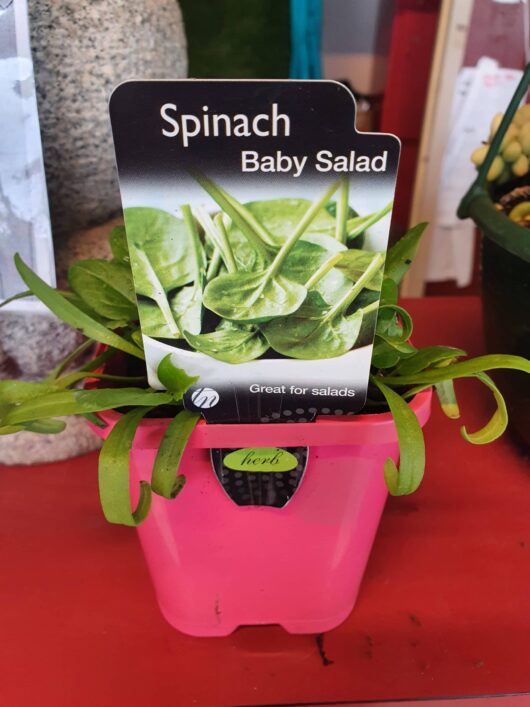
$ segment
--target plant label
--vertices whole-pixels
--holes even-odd
[[[349,415],[361,410],[365,401],[399,155],[399,141],[393,135],[360,133],[355,130],[355,100],[343,85],[329,81],[261,81],[183,80],[175,81],[130,81],[119,86],[111,96],[110,109],[129,250],[137,297],[150,386],[162,388],[155,371],[168,352],[174,364],[199,379],[185,396],[184,405],[210,422],[270,423],[311,421],[318,415]],[[282,464],[281,474],[303,474],[305,452],[257,449],[250,455],[225,449],[218,473],[245,473],[236,465],[247,464],[263,478],[266,465]],[[294,467],[283,469],[287,459]]]

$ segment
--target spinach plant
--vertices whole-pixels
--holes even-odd
[[[166,389],[163,393],[149,388],[142,367],[144,356],[139,321],[130,290],[135,245],[131,250],[131,264],[122,227],[110,232],[113,261],[82,261],[71,267],[68,291],[50,288],[16,255],[15,264],[28,289],[13,299],[35,295],[58,317],[84,334],[84,342],[39,382],[0,380],[0,434],[12,434],[23,430],[51,434],[64,430],[63,415],[80,414],[101,427],[106,425],[97,413],[116,409],[123,414],[106,439],[99,457],[99,488],[104,515],[111,522],[135,526],[147,517],[153,492],[171,500],[182,490],[185,480],[178,470],[183,451],[199,417],[183,409],[182,396],[196,380],[171,364],[170,356],[162,360],[156,373]],[[425,450],[422,430],[407,401],[424,389],[433,386],[445,413],[453,419],[460,416],[454,385],[455,378],[474,378],[490,389],[498,407],[483,429],[471,432],[462,426],[461,435],[472,444],[485,444],[499,437],[507,426],[507,412],[503,397],[488,372],[502,367],[530,373],[530,361],[517,356],[488,355],[466,360],[466,352],[449,346],[431,346],[418,349],[410,341],[412,322],[409,314],[397,302],[398,287],[415,254],[425,223],[413,228],[388,252],[384,274],[380,268],[380,254],[350,256],[341,243],[337,249],[323,248],[326,257],[301,286],[305,297],[297,312],[285,315],[294,329],[292,317],[301,319],[295,347],[320,349],[332,345],[347,350],[354,338],[363,339],[363,327],[375,325],[378,291],[381,283],[381,303],[377,320],[366,412],[391,412],[396,425],[400,449],[399,470],[392,460],[385,462],[384,475],[391,495],[411,494],[422,481],[425,464]],[[189,243],[180,263],[170,247],[148,247],[148,263],[164,262],[163,275],[154,280],[148,267],[139,266],[146,283],[138,307],[147,299],[156,304],[166,299],[163,327],[171,318],[180,332],[185,305],[170,306],[174,287],[198,290],[231,268],[222,234],[206,247],[198,239],[188,211],[184,209],[182,222],[171,222],[171,231]],[[213,332],[197,334],[182,330],[192,346],[230,362],[259,357],[274,337],[275,320],[253,323],[221,319]],[[150,482],[142,482],[136,507],[132,509],[129,494],[129,457],[136,430],[145,416],[165,417],[169,420],[152,469]],[[269,222],[255,243],[268,266],[260,271],[262,284],[279,253],[293,253],[296,227],[290,229],[280,244],[270,235],[275,229]],[[347,254],[339,270],[353,285],[339,301],[327,302],[318,286],[340,262],[342,252]],[[228,205],[226,212],[238,229],[253,228],[249,244],[257,233],[251,208],[228,202],[229,197],[221,195]],[[155,227],[143,232],[135,213],[133,231],[138,245],[159,237]],[[338,233],[346,241],[351,216],[339,208],[344,227],[310,236],[327,239]],[[151,212],[147,222],[152,224],[167,217]],[[97,342],[105,346],[87,359]],[[284,343],[293,356],[293,341]],[[241,266],[234,249],[235,266]]]

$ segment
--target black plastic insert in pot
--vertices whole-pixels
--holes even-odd
[[[530,358],[530,263],[510,253],[485,236],[482,247],[482,296],[484,325],[487,347],[490,352],[512,354]],[[498,374],[507,403],[510,421],[510,428],[520,440],[530,446],[530,379],[528,375],[515,371],[503,371]]]

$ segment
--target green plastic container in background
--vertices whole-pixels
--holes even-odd
[[[529,63],[514,94],[475,181],[460,203],[457,214],[461,219],[471,217],[483,235],[481,252],[482,270],[482,306],[487,349],[493,353],[502,353],[518,355],[530,358],[530,230],[515,223],[497,209],[494,202],[495,194],[494,188],[486,183],[486,176],[507,129],[530,84],[530,67]],[[511,430],[519,441],[530,447],[530,379],[521,372],[507,371],[499,375],[508,406]]]

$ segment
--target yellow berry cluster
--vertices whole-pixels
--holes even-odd
[[[530,104],[525,104],[518,109],[501,142],[498,153],[495,157],[487,173],[487,182],[501,182],[506,181],[511,177],[523,177],[530,171]],[[497,113],[491,122],[489,138],[487,142],[474,150],[471,155],[471,161],[478,167],[483,163],[492,141],[498,129],[504,113]]]

